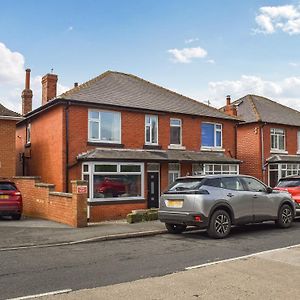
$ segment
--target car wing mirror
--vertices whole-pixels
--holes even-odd
[[[272,193],[273,192],[273,188],[272,188],[268,186],[266,190],[267,193]]]

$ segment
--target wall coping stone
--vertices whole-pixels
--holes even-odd
[[[35,186],[38,187],[39,187],[54,188],[55,186],[55,184],[40,183],[36,183]]]
[[[55,192],[49,192],[49,195],[57,196],[61,197],[65,197],[72,198],[72,193]]]
[[[81,185],[86,185],[89,183],[85,180],[72,180],[71,182],[72,184]]]
[[[14,176],[11,178],[16,179],[31,180],[33,179],[38,180],[42,179],[41,178],[40,176]]]

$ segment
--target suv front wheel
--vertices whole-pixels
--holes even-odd
[[[227,237],[230,232],[231,228],[231,219],[228,213],[224,210],[217,210],[212,214],[207,231],[209,236],[219,239]]]

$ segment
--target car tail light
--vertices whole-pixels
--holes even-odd
[[[194,220],[197,222],[201,222],[201,217],[199,216],[194,216]]]
[[[21,196],[21,193],[19,192],[15,192],[11,194],[14,196]]]

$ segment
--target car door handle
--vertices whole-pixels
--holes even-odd
[[[232,197],[235,196],[231,193],[228,193],[227,195],[228,197]]]

